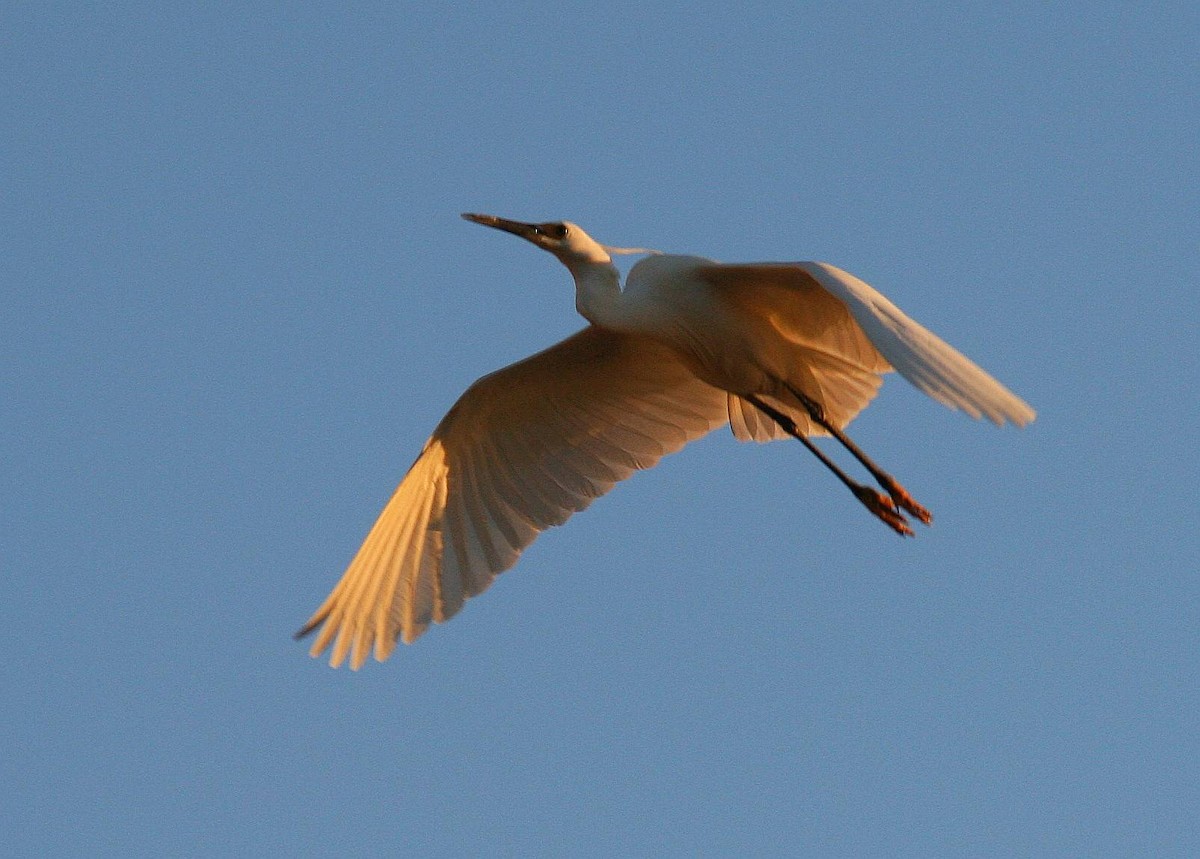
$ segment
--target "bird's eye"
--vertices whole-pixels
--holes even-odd
[[[567,233],[567,228],[565,224],[561,223],[548,223],[540,226],[540,232],[550,238],[556,240],[560,240],[564,239]]]

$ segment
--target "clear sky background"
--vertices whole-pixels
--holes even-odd
[[[1194,855],[1200,854],[1200,549],[1198,508],[1200,9],[1195,3],[809,4],[497,4],[3,4],[0,58],[1,613],[7,654],[0,666],[0,845],[7,855],[812,855],[831,856]],[[904,542],[876,522],[798,444],[742,445],[720,430],[543,536],[489,592],[386,664],[335,673],[289,637],[327,593],[435,423],[470,381],[581,328],[566,270],[520,240],[459,221],[460,211],[577,221],[601,241],[737,260],[825,259],[860,275],[1000,378],[1040,411],[1026,431],[971,422],[890,379],[852,434],[935,512],[935,526]]]

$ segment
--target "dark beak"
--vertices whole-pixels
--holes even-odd
[[[529,240],[536,234],[536,225],[532,224],[514,221],[489,215],[470,213],[463,213],[460,217],[471,222],[505,231]]]

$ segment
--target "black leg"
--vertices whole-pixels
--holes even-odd
[[[905,510],[927,526],[931,523],[932,517],[929,511],[913,499],[906,489],[888,473],[875,464],[844,432],[827,419],[821,404],[789,385],[788,389],[806,410],[813,421],[826,430],[840,443],[869,471],[879,484],[890,496],[899,508]]]
[[[851,478],[809,439],[800,432],[790,417],[754,396],[748,396],[747,400],[769,417],[790,435],[798,440],[822,462],[858,499],[870,512],[902,536],[913,536],[913,531],[900,513],[896,502],[871,487],[859,483]]]

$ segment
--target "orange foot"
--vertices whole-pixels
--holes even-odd
[[[925,525],[930,525],[933,517],[929,511],[913,499],[909,493],[898,483],[889,477],[884,483],[884,487],[897,507],[909,513]]]
[[[853,490],[856,496],[870,512],[902,536],[915,536],[913,531],[899,511],[896,502],[872,488],[858,484]]]

